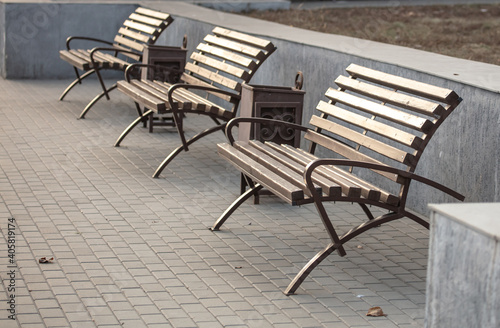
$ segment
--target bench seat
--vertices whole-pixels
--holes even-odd
[[[153,45],[164,30],[173,22],[173,18],[168,14],[163,12],[142,7],[138,7],[124,22],[112,41],[104,40],[92,37],[74,36],[68,37],[66,41],[66,49],[59,51],[60,58],[73,66],[75,72],[76,78],[63,92],[59,98],[62,101],[72,88],[81,83],[86,77],[96,74],[102,88],[102,92],[93,98],[82,111],[79,118],[83,119],[92,106],[104,96],[109,100],[109,93],[117,87],[115,83],[110,87],[106,87],[100,71],[103,70],[115,70],[124,71],[133,63],[141,62],[144,51],[147,45]],[[83,48],[72,48],[72,45],[76,42],[92,46],[87,49]],[[80,75],[79,70],[86,73]]]
[[[224,129],[226,122],[236,116],[240,100],[243,83],[248,83],[259,68],[276,49],[271,41],[241,32],[219,27],[214,27],[211,34],[206,35],[191,55],[183,70],[178,83],[172,84],[157,80],[133,79],[128,75],[128,71],[141,65],[131,65],[126,72],[126,79],[117,83],[118,90],[131,98],[139,109],[146,108],[140,115],[124,130],[115,143],[116,147],[120,146],[125,137],[140,123],[152,118],[156,114],[171,114],[172,126],[176,127],[182,144],[172,151],[158,167],[153,175],[156,179],[168,164],[182,151],[188,151],[188,146],[207,135]],[[186,114],[195,114],[208,116],[215,123],[186,141],[183,125]],[[156,69],[149,66],[141,69]]]
[[[229,161],[245,175],[252,177],[286,202],[292,205],[299,205],[313,202],[304,181],[304,172],[308,163],[320,158],[303,150],[285,144],[281,145],[271,142],[262,142],[255,140],[247,142],[235,142],[232,146],[226,143],[217,145],[219,155]],[[313,180],[316,186],[316,190],[321,193],[324,200],[333,200],[347,199],[351,201],[363,199],[375,202],[382,202],[396,207],[400,201],[398,197],[365,181],[351,173],[333,166],[319,168],[313,176]]]
[[[423,183],[442,191],[459,200],[464,200],[464,196],[436,182],[414,173],[423,152],[437,129],[461,102],[461,98],[452,90],[401,77],[351,63],[347,70],[348,76],[341,75],[335,81],[337,87],[329,87],[325,94],[327,101],[321,99],[316,108],[318,114],[312,115],[308,127],[288,122],[255,117],[242,117],[233,119],[226,124],[227,143],[218,144],[218,154],[233,165],[241,174],[250,188],[242,193],[215,222],[211,229],[217,231],[238,207],[264,188],[291,205],[314,204],[331,242],[314,256],[295,277],[286,290],[286,294],[293,294],[314,268],[330,254],[336,250],[341,257],[346,254],[344,244],[353,238],[379,225],[405,217],[409,218],[429,229],[429,221],[406,209],[406,202],[411,181]],[[278,127],[301,131],[305,140],[309,142],[308,150],[291,146],[255,140],[239,141],[234,139],[232,129],[242,124],[272,124]],[[366,221],[339,236],[324,206],[324,202],[350,202],[360,205],[367,217]],[[375,217],[368,206],[373,206],[387,210],[386,214]],[[324,158],[315,154],[317,148],[322,148],[324,154],[331,154],[332,158]]]

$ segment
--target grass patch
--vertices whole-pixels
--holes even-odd
[[[397,6],[385,8],[333,8],[313,10],[290,10],[250,12],[245,14],[247,16],[305,29],[328,33],[348,36],[402,46],[419,49],[465,59],[500,65],[500,5],[476,5],[428,6]]]

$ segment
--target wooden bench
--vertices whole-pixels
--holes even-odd
[[[269,41],[258,37],[219,27],[215,27],[196,48],[185,67],[179,83],[172,84],[161,81],[155,81],[132,79],[126,73],[127,79],[118,82],[118,90],[129,96],[138,104],[146,108],[142,114],[126,128],[114,144],[117,148],[135,126],[147,119],[151,115],[171,113],[182,144],[171,152],[156,170],[153,177],[158,177],[163,170],[182,150],[188,151],[188,146],[207,135],[224,128],[226,122],[235,117],[241,96],[242,84],[250,81],[253,76],[261,65],[277,48]],[[215,126],[210,127],[187,140],[184,134],[183,125],[185,114],[196,114],[208,116],[215,122]],[[147,66],[138,64],[130,66],[131,70],[136,66]]]
[[[349,76],[339,76],[335,81],[338,88],[330,87],[326,93],[327,101],[320,101],[317,107],[320,115],[313,115],[310,121],[311,128],[291,123],[273,121],[284,127],[303,131],[305,139],[312,142],[308,151],[286,145],[255,141],[235,141],[231,133],[233,127],[238,124],[263,123],[267,119],[257,118],[235,118],[227,124],[226,131],[229,143],[218,144],[218,154],[231,163],[247,178],[250,188],[231,204],[215,223],[211,230],[218,230],[229,216],[247,199],[264,187],[291,205],[300,205],[314,203],[331,240],[330,244],[311,259],[297,275],[286,290],[286,294],[293,294],[310,272],[335,249],[341,256],[345,255],[344,243],[372,228],[403,217],[407,217],[428,228],[428,222],[405,208],[410,182],[414,180],[427,184],[461,200],[465,197],[438,183],[413,173],[422,154],[434,133],[460,102],[461,98],[453,91],[352,64],[347,69]],[[331,201],[356,203],[361,206],[368,220],[339,237],[329,217],[323,203]],[[375,218],[367,205],[387,209],[388,213]],[[313,154],[317,148],[336,158],[322,158]]]
[[[104,96],[109,100],[109,92],[116,88],[116,84],[107,89],[101,75],[100,70],[106,69],[123,71],[132,63],[141,62],[145,45],[155,43],[162,32],[173,22],[173,18],[168,14],[158,11],[145,8],[139,7],[125,21],[112,42],[91,37],[71,36],[66,40],[66,50],[60,50],[60,58],[72,65],[76,74],[76,78],[64,91],[58,100],[63,100],[67,93],[77,84],[81,84],[82,80],[96,72],[96,74],[102,88],[103,92],[96,96],[85,108],[82,112],[79,117],[84,118],[86,114],[95,103]],[[71,49],[71,42],[77,40],[81,40],[106,45],[90,49]],[[80,76],[78,69],[84,71],[84,74]]]

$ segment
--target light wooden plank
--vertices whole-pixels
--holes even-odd
[[[166,21],[169,25],[173,20],[173,19],[169,14],[161,12],[162,11],[157,11],[149,9],[142,7],[140,7],[135,10],[136,13],[148,16],[157,18]]]
[[[252,140],[248,142],[251,146],[257,149],[264,154],[271,157],[276,161],[297,173],[299,173],[302,179],[303,174],[305,170],[306,163],[292,160],[291,158],[282,154],[271,147],[267,143],[263,143],[256,140]],[[312,178],[313,178],[313,182],[321,187],[324,193],[330,197],[337,197],[341,196],[342,191],[341,186],[334,182],[317,173],[313,173]],[[237,144],[238,142],[234,143]]]
[[[200,43],[196,48],[198,51],[208,53],[214,56],[230,61],[239,65],[245,67],[250,70],[254,70],[257,65],[253,60],[247,57],[216,47],[204,43]]]
[[[136,42],[130,39],[128,39],[119,35],[115,36],[115,37],[114,41],[120,45],[125,46],[138,51],[142,53],[144,49],[144,44]]]
[[[248,72],[242,69],[214,59],[199,53],[193,52],[190,58],[195,61],[199,63],[203,63],[205,65],[227,73],[236,77],[242,79],[246,81],[250,78]]]
[[[247,143],[238,142],[234,144],[234,148],[238,150],[247,156],[268,169],[272,172],[281,177],[287,181],[303,190],[305,194],[310,197],[312,196],[304,182],[302,175],[298,173],[274,159],[266,154],[261,152]],[[316,185],[316,191],[322,193],[322,190]]]
[[[341,75],[335,81],[336,84],[343,89],[349,90],[369,97],[419,113],[427,115],[442,115],[445,110],[441,104],[392,90],[363,82],[355,79],[346,77]]]
[[[129,29],[123,28],[123,27],[119,29],[119,34],[136,40],[144,43],[148,43],[153,39],[148,35],[142,34]]]
[[[387,165],[379,161],[352,148],[338,141],[321,134],[314,131],[307,131],[304,136],[305,139],[318,144],[333,151],[338,154],[346,158],[351,160],[360,161],[383,165]],[[399,183],[398,178],[396,174],[389,173],[381,171],[373,171],[392,180]]]
[[[227,77],[221,75],[217,73],[191,63],[186,63],[185,70],[195,74],[226,87],[237,91],[241,91],[241,84],[237,81],[235,81]]]
[[[378,192],[381,201],[391,205],[396,206],[399,204],[399,197],[396,196],[362,179],[351,173],[340,168],[335,166],[330,165],[328,166],[324,166],[318,169],[324,169],[324,174],[328,175],[332,174],[337,175],[342,177],[351,183],[359,186],[362,190],[361,192],[362,196],[368,199],[374,199],[370,195],[372,191]],[[282,145],[282,147],[290,151],[297,152],[295,153],[300,154],[307,160],[314,160],[318,158],[318,157],[302,149],[298,148],[293,148],[289,145]]]
[[[326,94],[327,97],[333,101],[341,103],[354,108],[371,114],[377,116],[382,117],[390,121],[422,132],[428,132],[433,125],[433,123],[427,119],[404,112],[400,110],[367,100],[332,88],[329,88]]]
[[[326,169],[326,167],[321,166],[314,171],[316,172],[333,183],[338,184],[341,188],[342,193],[347,197],[356,198],[362,196],[368,199],[374,200],[378,200],[380,196],[380,192],[365,190],[357,183],[353,183],[351,180],[347,179],[341,174],[336,173]],[[287,157],[291,160],[303,165],[304,167],[317,158],[312,154],[312,158],[305,156],[293,147],[285,144],[281,145],[271,142],[266,142],[267,146]]]
[[[453,90],[447,89],[401,77],[360,66],[352,63],[346,70],[350,75],[356,78],[361,78],[370,81],[396,89],[408,92],[417,95],[449,104],[455,104],[460,98]]]
[[[124,93],[130,97],[136,102],[141,104],[147,108],[160,113],[165,111],[164,102],[160,99],[153,96],[148,92],[145,92],[136,86],[132,84],[125,81],[118,81],[117,84],[118,90]]]
[[[401,144],[418,150],[422,142],[421,138],[386,124],[341,108],[323,101],[320,101],[316,108],[321,112],[340,120],[387,138]]]
[[[363,134],[329,120],[313,115],[310,121],[311,126],[312,125],[328,131],[331,133],[351,141],[363,147],[371,150],[403,164],[411,165],[415,163],[415,158],[410,154],[404,151]]]
[[[126,20],[123,25],[126,27],[134,29],[142,32],[147,33],[151,35],[157,35],[158,30],[157,29],[146,25],[131,21],[132,20]]]
[[[129,17],[131,20],[142,23],[159,28],[163,28],[165,24],[166,23],[162,20],[149,17],[134,13],[132,13]]]
[[[266,54],[262,50],[243,44],[218,37],[208,34],[204,39],[205,42],[224,48],[241,53],[248,56],[255,58],[258,60],[262,60],[266,58]]]
[[[273,51],[276,47],[268,40],[267,40],[246,34],[226,29],[219,27],[215,27],[212,32],[216,35],[225,36],[223,37],[252,45],[258,47],[267,51]]]
[[[300,201],[304,199],[304,195],[303,190],[270,171],[260,164],[238,151],[227,143],[217,144],[218,154],[230,162],[242,172],[264,186],[286,202],[293,205],[296,201]]]
[[[189,84],[197,85],[207,87],[211,87],[213,88],[214,86],[193,76],[186,73],[183,73],[182,77],[181,75],[181,80]],[[218,93],[211,93],[214,95],[226,101],[231,101],[234,99],[231,96]]]

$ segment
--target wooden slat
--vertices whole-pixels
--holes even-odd
[[[119,34],[144,43],[148,43],[151,41],[151,37],[148,35],[142,34],[129,29],[127,29],[122,27],[122,28],[119,29]]]
[[[138,61],[142,60],[142,55],[143,54],[139,55],[128,53],[123,53],[121,54],[132,59],[135,61]],[[120,50],[130,51],[131,49],[114,43],[113,48],[122,49]]]
[[[390,74],[371,69],[354,64],[351,64],[346,70],[350,75],[356,78],[360,78],[396,89],[408,92],[420,96],[450,104],[456,103],[460,98],[453,90],[447,89],[424,83],[404,78]]]
[[[419,148],[423,140],[419,137],[383,123],[374,120],[341,108],[323,101],[320,101],[316,109],[326,114],[335,118],[366,130],[377,134],[397,142],[403,145],[417,149]]]
[[[173,19],[169,14],[158,11],[153,10],[142,7],[140,7],[135,10],[136,14],[137,13],[148,16],[157,18],[163,20],[165,20],[169,25],[173,20]]]
[[[223,144],[218,144],[218,151],[219,155],[229,161],[243,173],[264,186],[286,202],[293,205],[296,202],[304,199],[304,195],[303,190],[270,171],[260,164],[238,151],[233,147],[225,143]]]
[[[208,83],[186,73],[183,73],[182,77],[181,75],[181,80],[189,84],[197,85],[207,87],[215,87]],[[226,101],[230,101],[233,100],[233,97],[226,95],[217,93],[213,93],[213,95],[218,97]]]
[[[243,44],[218,37],[208,34],[203,40],[209,44],[214,44],[220,47],[224,48],[241,53],[246,55],[258,59],[256,60],[261,60],[266,58],[266,54],[262,50]]]
[[[191,63],[186,63],[185,70],[198,75],[207,79],[214,82],[233,90],[240,91],[241,89],[241,84],[237,81],[235,81],[227,77],[221,75],[217,73]]]
[[[445,110],[441,104],[399,92],[370,84],[357,80],[343,76],[339,76],[334,82],[343,89],[349,90],[378,100],[426,115],[441,115]]]
[[[305,170],[306,163],[294,161],[290,159],[290,157],[284,155],[272,148],[268,145],[256,140],[252,140],[248,142],[251,146],[257,149],[261,152],[271,157],[278,162],[297,173],[302,177]],[[341,186],[340,186],[335,182],[315,172],[312,176],[314,183],[322,187],[323,192],[330,197],[340,197],[342,192]]]
[[[267,51],[273,51],[275,48],[273,44],[269,41],[264,39],[252,36],[242,33],[226,29],[219,27],[215,27],[212,32],[216,35],[224,36],[226,38],[234,40],[248,44],[258,47]]]
[[[324,174],[333,174],[336,176],[341,176],[348,181],[357,185],[362,189],[361,195],[368,199],[374,199],[370,195],[372,191],[380,193],[380,201],[395,206],[399,205],[399,197],[396,196],[358,177],[353,174],[342,169],[338,167],[332,166],[331,165],[319,168],[319,169],[324,168]],[[288,145],[282,145],[282,147],[290,151],[296,152],[296,153],[301,155],[308,160],[314,160],[318,158],[317,156],[313,155],[302,149],[298,148],[293,148]]]
[[[350,180],[345,178],[342,174],[338,174],[327,170],[323,167],[318,167],[315,171],[323,177],[329,179],[333,183],[338,184],[341,188],[342,193],[347,197],[356,198],[362,196],[368,199],[378,201],[380,196],[379,192],[361,189],[360,184],[354,183]],[[267,146],[280,153],[293,161],[298,163],[304,167],[317,158],[308,158],[299,153],[291,147],[287,147],[287,145],[278,145],[272,142],[266,142]]]
[[[227,73],[241,79],[245,80],[249,79],[249,73],[244,70],[239,68],[209,57],[203,55],[199,53],[193,52],[190,58],[193,60],[208,66]]]
[[[116,64],[117,67],[121,67],[122,68],[127,66],[130,65],[130,62],[128,62],[119,58],[118,58],[113,55],[109,53],[99,52],[97,52],[101,57],[102,58],[107,60],[108,62]]]
[[[90,67],[92,67],[92,63],[90,58],[90,54],[91,50],[79,49],[77,50],[71,50],[73,54],[77,55],[79,57],[88,61],[90,65]],[[98,56],[94,61],[97,67],[100,68],[107,68],[111,65],[108,62],[101,60]]]
[[[313,115],[310,121],[311,126],[312,125],[328,131],[336,135],[351,141],[361,146],[371,150],[387,157],[398,162],[409,165],[414,164],[415,159],[411,154],[380,141],[341,125],[323,118]]]
[[[158,34],[158,30],[157,29],[146,25],[131,21],[132,20],[126,20],[123,25],[129,28],[131,28],[142,32],[147,33],[151,35],[156,35]]]
[[[82,70],[86,70],[90,69],[90,63],[86,60],[66,50],[62,50],[58,53],[60,53],[60,58],[70,63],[71,65],[76,67]]]
[[[387,165],[346,145],[338,141],[321,134],[314,131],[307,131],[304,136],[305,139],[318,144],[333,151],[338,154],[346,158],[357,161],[362,161],[376,164]],[[394,174],[381,171],[374,171],[381,175],[386,177],[393,181],[400,183],[398,180],[398,176]]]
[[[124,93],[130,97],[135,101],[143,105],[147,108],[160,113],[165,111],[165,102],[153,96],[149,93],[142,90],[136,86],[131,83],[127,83],[126,81],[117,81],[118,90]]]
[[[162,20],[149,17],[134,13],[132,13],[129,17],[131,20],[142,23],[159,28],[163,28],[165,24],[166,23]]]
[[[119,61],[121,60],[111,55],[101,52],[98,51],[94,53],[94,61],[97,61],[103,64],[105,63],[107,68],[118,69],[123,68],[123,66]],[[128,63],[125,64],[128,65]]]
[[[172,96],[179,110],[191,110],[204,111],[213,114],[222,119],[227,120],[233,118],[233,113],[223,108],[203,97],[183,88],[179,88],[174,91]],[[141,82],[155,90],[155,92],[150,92],[167,102],[168,102],[167,92],[170,84],[158,81],[150,81],[146,80]]]
[[[382,117],[395,123],[423,132],[428,132],[433,125],[431,121],[402,111],[397,109],[393,108],[377,103],[331,88],[330,87],[325,95],[332,100],[371,114],[377,116]]]
[[[257,149],[253,147],[248,143],[236,142],[233,147],[249,157],[258,163],[262,165],[294,185],[302,189],[306,195],[310,197],[312,196],[304,182],[302,175],[298,173],[274,159],[266,154],[261,152]],[[315,186],[317,192],[321,193],[323,191],[317,186]]]
[[[200,43],[196,49],[202,52],[208,53],[217,57],[230,61],[239,65],[245,67],[250,70],[254,70],[256,68],[257,64],[249,58],[237,54],[220,48],[209,45],[204,43]]]
[[[119,35],[116,35],[114,41],[117,43],[123,46],[125,46],[138,51],[142,53],[144,49],[144,44],[136,42],[130,39],[125,38]]]

